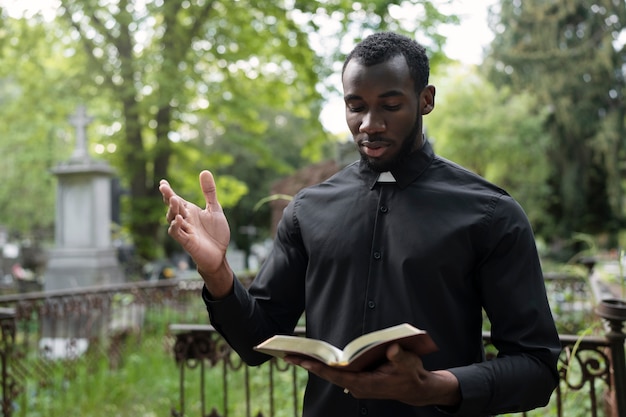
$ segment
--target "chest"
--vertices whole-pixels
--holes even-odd
[[[310,260],[329,259],[344,262],[369,259],[380,260],[385,256],[394,263],[417,262],[435,258],[458,258],[459,251],[465,254],[475,245],[474,240],[478,232],[477,227],[484,215],[479,206],[461,194],[445,194],[418,187],[401,190],[393,184],[378,185],[372,189],[358,188],[341,192],[316,195],[301,204],[296,213],[303,242]]]

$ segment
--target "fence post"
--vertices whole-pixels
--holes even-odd
[[[626,340],[626,335],[623,330],[623,326],[626,321],[626,301],[611,299],[609,300],[602,300],[599,304],[596,311],[599,316],[606,320],[609,326],[609,330],[606,335],[610,345],[614,385],[613,390],[615,397],[615,405],[617,408],[616,416],[621,417],[626,417],[626,358],[624,344]]]
[[[15,359],[13,355],[15,343],[15,334],[16,330],[15,319],[15,313],[14,309],[8,308],[0,308],[0,328],[1,326],[0,353],[1,368],[0,370],[2,378],[1,385],[2,389],[1,408],[3,417],[11,417],[13,409],[13,401],[17,391],[16,381],[9,372],[9,366],[11,361]]]
[[[205,361],[208,361],[211,367],[222,361],[226,361],[231,349],[223,339],[217,333],[211,325],[178,324],[170,324],[169,329],[170,333],[175,335],[176,340],[173,347],[174,357],[179,368],[180,376],[179,394],[180,402],[180,410],[172,410],[172,416],[176,417],[186,415],[185,410],[184,393],[185,389],[183,376],[186,367],[191,368],[199,368],[201,385],[200,393],[201,415],[209,417],[221,417],[215,407],[215,402],[211,404],[213,408],[210,414],[206,414],[206,391],[204,386],[205,376]],[[227,391],[224,387],[224,415],[228,415],[226,401]]]

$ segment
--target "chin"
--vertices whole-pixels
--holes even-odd
[[[362,154],[361,158],[367,165],[371,169],[376,172],[386,172],[390,170],[397,165],[395,160],[385,160],[373,159],[366,156]]]

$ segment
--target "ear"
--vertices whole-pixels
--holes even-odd
[[[426,115],[430,113],[434,109],[435,103],[435,96],[436,90],[433,85],[427,85],[422,91],[420,95],[420,106],[422,115]]]

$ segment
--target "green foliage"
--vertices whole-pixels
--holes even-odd
[[[513,94],[506,88],[497,89],[478,74],[475,68],[467,71],[450,71],[438,77],[435,73],[431,80],[437,88],[436,105],[435,110],[425,118],[426,134],[433,139],[436,152],[475,172],[505,189],[522,204],[534,226],[540,229],[542,225],[549,221],[545,214],[546,202],[549,198],[546,182],[549,170],[546,154],[549,139],[542,126],[546,115],[542,108],[537,111],[536,98],[528,94]]]
[[[37,355],[30,359],[39,363],[39,372],[45,372],[45,382],[29,379],[25,381],[25,394],[20,396],[13,415],[17,417],[107,417],[161,416],[165,412],[180,409],[180,369],[175,362],[172,353],[173,337],[167,334],[167,325],[173,322],[190,323],[198,321],[197,310],[183,307],[179,312],[175,309],[150,310],[140,334],[133,334],[126,338],[120,352],[121,361],[118,367],[111,369],[111,358],[103,346],[93,345],[84,356],[72,360],[44,362]],[[250,400],[256,409],[269,414],[269,391],[267,387],[271,369],[267,366],[251,368],[244,367],[228,373],[229,415],[245,415],[246,400],[243,388],[246,384],[253,395]],[[223,367],[219,366],[212,368],[185,368],[183,378],[186,415],[200,415],[202,407],[198,390],[204,372],[204,386],[208,406],[221,408],[223,395],[222,378]],[[274,388],[274,405],[277,417],[293,415],[293,395],[295,394],[301,408],[302,389],[306,383],[307,373],[302,369],[285,372],[273,368]],[[132,304],[132,298],[114,297],[116,305]],[[294,374],[297,379],[297,392],[293,393],[292,378]],[[240,359],[232,352],[231,362],[239,363]]]
[[[395,29],[420,36],[433,53],[433,65],[442,61],[441,47],[444,39],[433,30],[439,22],[456,22],[456,17],[443,15],[431,4],[415,0],[402,3],[402,9],[394,2],[380,0],[356,3],[343,0],[280,2],[271,0],[146,2],[123,0],[101,3],[78,0],[62,0],[55,20],[45,22],[40,16],[3,19],[0,31],[0,53],[4,59],[0,74],[0,118],[11,121],[0,133],[3,166],[10,166],[0,199],[7,211],[3,221],[23,231],[40,226],[51,230],[53,218],[54,195],[49,168],[69,156],[71,141],[66,120],[77,104],[85,104],[95,120],[89,132],[90,148],[116,168],[126,195],[123,200],[122,229],[132,237],[141,258],[148,259],[160,256],[163,239],[163,206],[156,187],[161,177],[182,183],[181,194],[196,196],[198,170],[209,168],[218,174],[224,206],[232,208],[235,225],[244,224],[248,211],[279,175],[285,175],[301,164],[329,156],[329,139],[318,121],[323,95],[331,88],[328,76],[337,73],[347,45],[376,29]],[[25,143],[20,155],[32,155],[29,159],[8,161],[17,138]],[[269,223],[268,212],[258,213],[254,223]],[[31,197],[25,201],[13,198],[18,191]],[[404,11],[409,9],[415,18],[407,18]],[[280,122],[281,118],[289,122],[291,129]]]
[[[551,109],[545,126],[550,134],[550,145],[547,150],[551,168],[549,182],[551,198],[547,212],[554,224],[551,234],[565,238],[573,231],[592,233],[608,232],[614,235],[624,219],[622,203],[623,187],[618,164],[626,158],[624,143],[624,75],[622,69],[626,54],[623,42],[616,41],[625,23],[626,3],[608,0],[598,1],[581,0],[558,3],[541,1],[501,2],[499,15],[492,15],[491,27],[497,32],[486,67],[491,80],[499,86],[510,85],[515,92],[529,91],[537,96],[541,105]]]
[[[0,119],[0,160],[2,184],[0,188],[0,204],[3,208],[2,224],[9,225],[12,232],[28,237],[51,236],[54,218],[56,180],[50,171],[62,159],[69,157],[73,143],[66,118],[74,109],[77,103],[77,92],[80,78],[76,66],[65,57],[72,48],[52,24],[38,21],[4,19],[0,31]]]
[[[128,340],[129,348],[124,354],[124,364],[120,369],[114,370],[109,369],[108,359],[97,354],[87,359],[90,366],[84,364],[68,363],[67,367],[57,368],[55,373],[49,376],[48,383],[44,386],[37,386],[31,383],[27,385],[29,392],[24,401],[14,414],[18,417],[58,416],[79,417],[88,415],[94,417],[116,415],[121,417],[141,415],[148,416],[158,416],[160,410],[168,410],[177,402],[178,390],[177,369],[174,361],[162,345],[163,334],[157,335],[153,334],[145,338],[140,345],[136,339]],[[189,383],[198,381],[192,374],[189,379]],[[67,369],[73,369],[73,375],[67,375]]]
[[[13,414],[17,417],[107,417],[162,416],[172,410],[180,410],[180,371],[172,356],[173,338],[166,333],[167,325],[173,322],[186,323],[198,322],[198,310],[183,308],[179,311],[173,308],[162,311],[149,310],[141,335],[130,336],[122,349],[120,367],[111,370],[109,360],[100,348],[89,349],[86,356],[73,361],[44,363],[37,369],[46,371],[45,383],[39,383],[32,379],[26,381],[26,394],[19,397],[19,403]],[[280,372],[275,366],[271,371],[268,364],[258,367],[240,367],[236,370],[229,369],[226,379],[228,394],[228,415],[237,416],[247,415],[247,405],[251,405],[250,415],[255,415],[259,412],[269,416],[271,394],[276,417],[294,416],[292,400],[296,397],[298,410],[295,414],[301,415],[302,395],[308,374],[301,368],[284,370],[286,365],[279,361]],[[186,415],[195,416],[209,413],[214,406],[223,415],[223,368],[221,364],[212,368],[205,363],[205,367],[185,368],[182,381]],[[581,416],[589,415],[590,400],[587,390],[571,390],[562,383],[565,415]],[[555,415],[555,395],[548,406],[529,413],[529,415]],[[567,376],[574,385],[581,372],[575,361]],[[205,410],[200,399],[199,388],[203,382],[206,396]],[[606,388],[604,384],[596,384],[597,398],[601,398]],[[125,297],[115,297],[115,302],[124,305],[133,301]],[[241,361],[233,352],[229,360],[236,366]],[[270,374],[274,379],[273,394],[269,388]],[[296,386],[292,386],[292,379],[295,375]],[[251,395],[246,397],[246,386]],[[491,346],[489,352],[496,353]],[[202,372],[205,378],[201,381]]]
[[[27,348],[28,357],[20,358],[19,372],[22,378],[19,382],[23,390],[18,397],[13,415],[17,417],[36,417],[129,416],[159,416],[163,410],[169,410],[177,404],[179,391],[178,369],[172,356],[172,337],[167,334],[168,324],[174,322],[198,322],[200,311],[178,305],[156,309],[148,309],[140,334],[131,332],[123,339],[121,344],[114,346],[111,340],[92,339],[86,352],[77,358],[52,360],[42,357],[35,348]],[[120,314],[120,307],[141,308],[141,304],[134,304],[134,296],[130,294],[113,295],[113,311]],[[18,330],[18,345],[28,343],[26,339],[40,334],[36,328]],[[196,395],[199,379],[198,375],[189,375],[186,395]],[[111,365],[118,358],[116,367]]]

